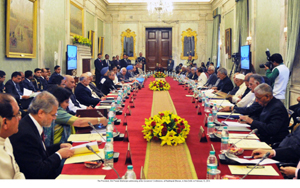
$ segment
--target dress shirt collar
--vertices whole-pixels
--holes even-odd
[[[4,138],[0,137],[0,146],[4,146],[5,144],[5,142],[7,138]]]
[[[30,116],[32,115],[30,113],[29,116],[35,125],[40,135],[41,135],[43,131],[43,127],[36,121],[34,117]]]
[[[29,82],[32,82],[27,78],[25,79]]]

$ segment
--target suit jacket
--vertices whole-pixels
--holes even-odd
[[[55,152],[59,150],[60,146],[59,144],[53,145],[49,147],[46,147],[46,151],[44,148],[41,137],[35,125],[28,114],[27,116],[20,120],[19,125],[19,131],[15,134],[10,137],[10,140],[13,147],[14,153],[15,158],[20,168],[21,172],[23,172],[27,180],[28,179],[52,179],[56,178],[59,173],[57,172],[59,168],[61,161],[59,156]]]
[[[97,88],[94,84],[94,83],[91,82],[89,85],[92,90],[96,93],[99,98],[103,97],[104,95],[102,91]]]
[[[23,82],[23,87],[32,91],[36,92],[36,89],[32,82],[26,78],[25,79]]]
[[[116,89],[114,85],[113,80],[112,80],[109,78],[105,76],[103,79],[105,78],[105,80],[103,84],[102,85],[101,91],[106,95],[110,93],[110,91]]]
[[[48,88],[48,82],[46,78],[41,77],[41,79],[40,77],[41,83],[43,87],[43,91],[46,91]]]
[[[52,84],[52,82],[53,78],[59,75],[61,75],[55,72],[53,72],[49,79],[49,83]]]
[[[188,78],[192,80],[198,80],[198,75],[196,73],[194,74],[191,73]]]
[[[119,67],[117,68],[120,69],[120,64],[121,60],[114,60],[114,62],[113,62],[115,66]]]
[[[86,106],[95,106],[102,100],[92,97],[92,93],[91,93],[90,89],[89,89],[82,84],[80,83],[78,83],[76,88],[75,90],[75,94],[78,101],[82,104]]]
[[[236,113],[239,113],[245,115],[249,115],[251,117],[258,117],[261,112],[263,108],[258,102],[254,102],[251,106],[247,107],[239,107],[235,106],[234,109]]]
[[[127,79],[126,80],[126,76],[121,74],[120,71],[118,74],[117,72],[118,82],[120,82],[124,81],[126,83],[130,81]]]
[[[174,65],[174,61],[175,60],[169,59],[168,62],[167,71],[173,71]],[[169,61],[171,60],[171,62]]]
[[[129,61],[126,62],[125,59],[122,59],[120,62],[120,68],[126,67],[125,68],[129,65],[128,64],[127,62]]]
[[[216,74],[214,73],[211,75],[210,75],[205,85],[206,86],[214,85],[216,83],[217,79],[218,79]]]
[[[220,91],[227,93],[232,90],[234,86],[233,86],[232,82],[228,76],[226,76],[222,81],[220,78],[220,81],[218,85],[217,84],[218,90],[222,90]]]
[[[156,71],[159,72],[164,72],[164,68],[156,68]]]
[[[20,95],[17,90],[12,80],[11,79],[7,81],[5,85],[5,89],[6,93],[7,93],[13,96],[16,100],[16,101],[20,102]],[[17,82],[16,85],[18,85]],[[23,92],[21,91],[20,91],[21,93]]]
[[[257,134],[260,138],[261,140],[269,144],[274,144],[272,143],[280,142],[289,134],[288,127],[289,126],[288,115],[287,111],[283,104],[280,100],[273,97],[273,99],[264,107],[259,115],[259,117],[255,118],[254,119],[251,125],[251,129],[253,129],[257,128],[258,130],[258,134]]]
[[[112,60],[111,62],[108,58],[108,60],[104,59],[103,61],[105,62],[108,67],[111,67],[112,65]]]
[[[34,75],[32,80],[31,80],[37,92],[38,91],[43,91],[44,89],[43,82],[43,78],[42,77],[38,77]]]
[[[4,83],[2,83],[4,82],[0,83],[0,93],[3,93],[4,91]]]
[[[97,59],[94,61],[95,70],[96,80],[97,87],[99,83],[101,78],[101,71],[103,67],[107,67],[108,66],[105,61]]]

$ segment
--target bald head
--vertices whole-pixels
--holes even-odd
[[[72,76],[68,75],[67,75],[64,77],[65,81],[65,87],[71,89],[72,90],[75,86],[75,80]]]
[[[79,79],[80,83],[84,85],[84,86],[88,86],[90,82],[90,80],[87,74],[85,73],[81,75]]]

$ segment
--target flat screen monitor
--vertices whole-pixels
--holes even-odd
[[[67,70],[72,70],[77,69],[77,46],[69,45],[67,45]]]
[[[244,45],[246,46],[241,46],[241,69],[250,70],[250,45]]]

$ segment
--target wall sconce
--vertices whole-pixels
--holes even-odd
[[[251,35],[250,37],[249,35],[247,38],[247,44],[250,45],[251,45],[252,39]]]
[[[287,42],[287,29],[289,28],[285,27],[284,30],[285,39]]]

